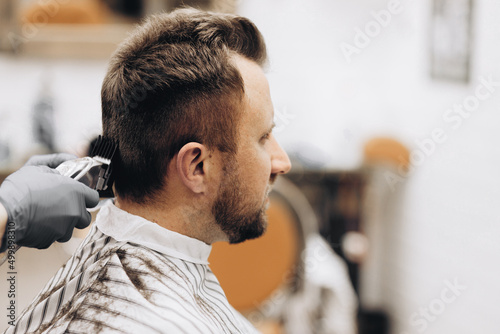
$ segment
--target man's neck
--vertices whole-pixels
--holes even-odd
[[[133,215],[139,216],[164,228],[202,241],[209,245],[217,241],[223,241],[225,237],[222,232],[214,221],[213,217],[208,217],[200,211],[193,212],[192,205],[188,206],[178,205],[167,207],[163,205],[155,205],[139,204],[135,202],[117,197],[115,200],[115,206]]]

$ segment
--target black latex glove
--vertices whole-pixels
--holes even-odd
[[[66,154],[54,154],[43,156],[35,156],[28,161],[24,167],[7,177],[0,187],[0,200],[8,214],[8,222],[14,222],[16,245],[44,249],[49,247],[54,241],[65,242],[70,239],[74,228],[85,228],[90,224],[91,216],[85,207],[95,207],[99,201],[99,196],[97,191],[91,189],[83,184],[68,177],[60,175],[58,171],[49,167],[55,167],[66,160],[74,158],[74,156]],[[6,246],[6,242],[2,242],[2,251]]]

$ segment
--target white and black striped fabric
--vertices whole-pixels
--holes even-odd
[[[256,333],[257,331],[246,319],[230,306],[218,281],[208,266],[207,258],[212,247],[200,241],[165,229],[140,217],[126,213],[109,202],[102,208],[92,229],[73,256],[56,274],[19,318],[15,327],[9,327],[5,333],[186,333]]]

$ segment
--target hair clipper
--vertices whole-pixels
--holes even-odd
[[[112,160],[116,152],[117,147],[110,139],[100,136],[99,136],[95,142],[91,152],[90,156],[67,161],[62,163],[55,169],[63,175],[70,177],[83,183],[89,187],[99,192],[100,197],[113,197],[112,184]]]

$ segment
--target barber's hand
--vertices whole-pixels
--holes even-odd
[[[46,166],[26,166],[7,177],[0,187],[0,200],[8,214],[8,221],[15,223],[15,240],[17,245],[43,249],[48,247],[55,241],[66,242],[71,238],[74,227],[79,228],[85,228],[90,224],[91,216],[85,207],[93,207],[97,205],[99,200],[98,192],[89,188],[83,184],[68,177],[60,175],[57,171]],[[35,164],[39,163],[56,166],[72,156],[51,155],[47,156],[35,157]],[[32,159],[26,164],[32,164]]]

